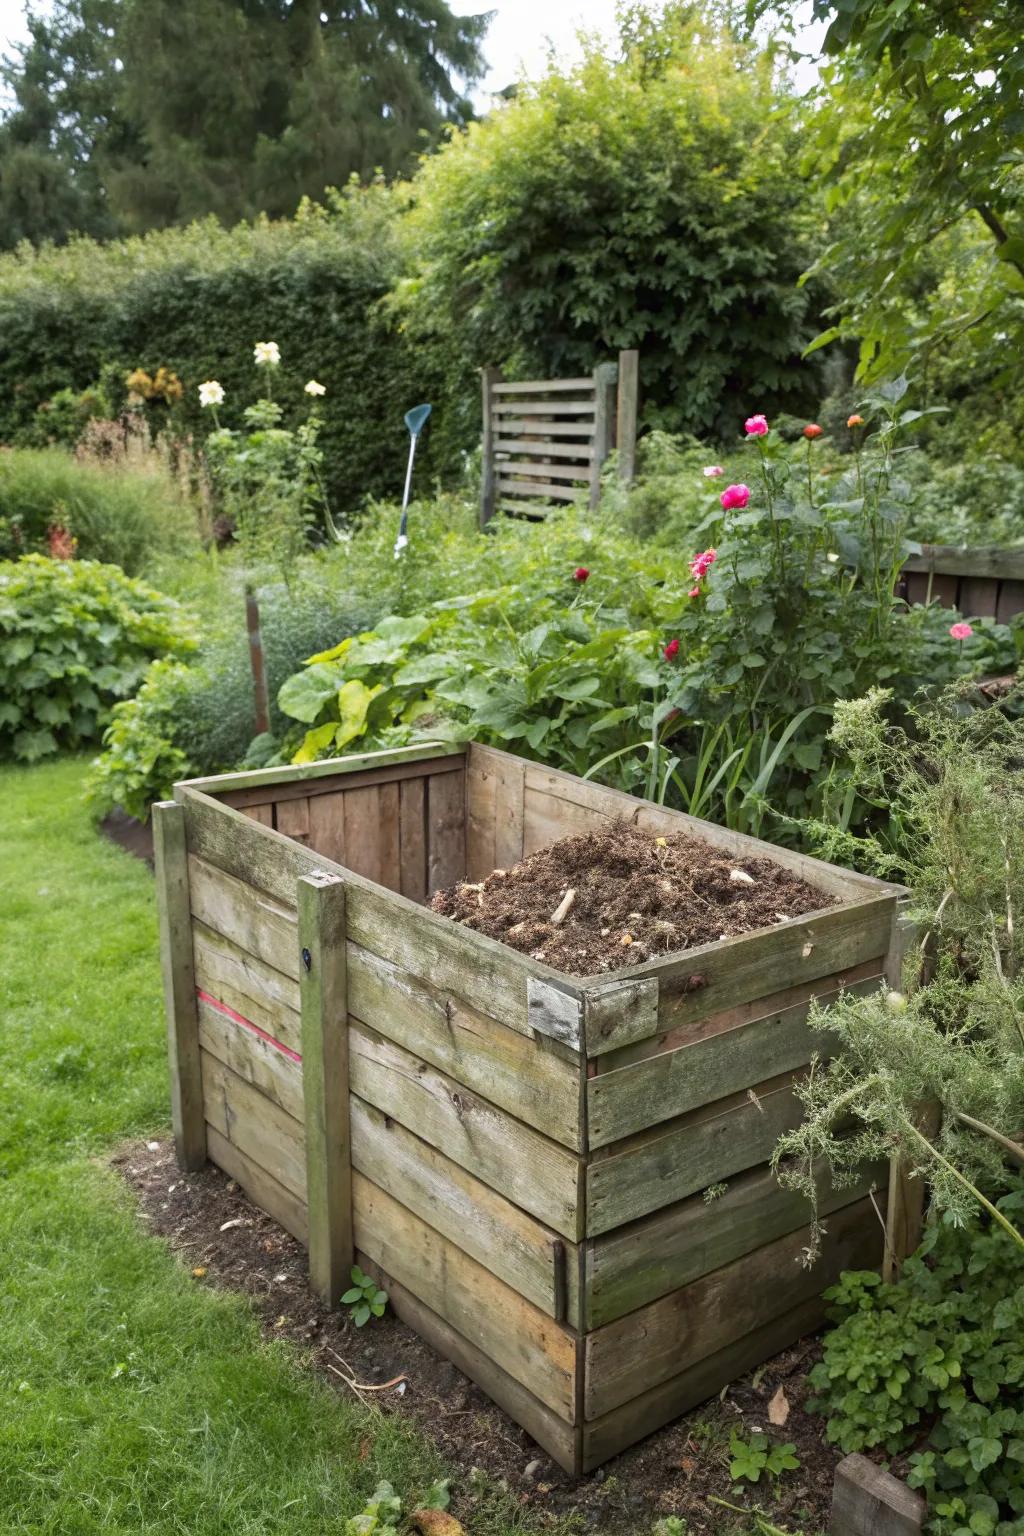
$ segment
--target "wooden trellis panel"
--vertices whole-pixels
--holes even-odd
[[[482,371],[483,409],[483,474],[480,524],[488,523],[496,511],[518,516],[541,517],[550,503],[587,501],[593,507],[599,499],[601,471],[612,449],[618,447],[623,478],[633,478],[638,398],[638,353],[621,352],[619,362],[600,365],[592,375],[570,379],[506,382],[497,368]]]

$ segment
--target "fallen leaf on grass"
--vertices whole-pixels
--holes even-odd
[[[466,1536],[465,1529],[459,1521],[445,1511],[437,1509],[424,1508],[413,1512],[411,1518],[414,1527],[421,1532],[423,1536]]]
[[[193,1277],[198,1278],[204,1278],[207,1272],[205,1267],[199,1266],[193,1268],[192,1273]]]
[[[768,1419],[773,1426],[781,1427],[786,1424],[790,1414],[790,1405],[784,1389],[781,1384],[768,1404]]]

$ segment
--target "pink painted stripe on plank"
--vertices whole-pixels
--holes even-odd
[[[296,1063],[301,1063],[301,1055],[276,1039],[257,1025],[238,1013],[229,1006],[216,999],[197,986],[196,993],[198,998],[235,1023],[247,1029]]]

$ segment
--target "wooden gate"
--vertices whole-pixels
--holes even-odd
[[[634,350],[621,352],[617,363],[600,364],[590,376],[557,380],[505,382],[499,369],[485,369],[482,374],[483,410],[483,466],[480,525],[484,525],[499,511],[518,516],[543,517],[544,507],[552,502],[577,502],[586,497],[591,507],[599,501],[601,472],[612,448],[618,448],[620,475],[629,482],[634,476],[638,406],[639,354]]]

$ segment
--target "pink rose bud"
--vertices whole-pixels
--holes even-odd
[[[727,487],[720,497],[721,506],[724,510],[743,509],[747,507],[751,493],[749,488],[744,484],[735,484]]]
[[[971,625],[965,622],[958,622],[951,626],[949,632],[952,638],[961,642],[971,638],[974,632]]]
[[[677,658],[680,647],[680,642],[678,638],[674,638],[667,643],[663,650],[663,655],[666,660],[671,662]]]
[[[588,580],[590,573],[588,568],[581,566],[576,568],[573,574],[573,579],[578,583],[584,583]]]
[[[757,414],[752,416],[745,421],[745,431],[748,436],[759,436],[764,435],[768,432],[769,428],[767,420],[764,414]]]
[[[700,596],[701,590],[699,586],[696,586],[688,591],[688,597],[693,598]]]
[[[719,465],[711,465],[703,468],[703,477],[710,479],[715,479],[721,477],[724,473],[723,467]]]

